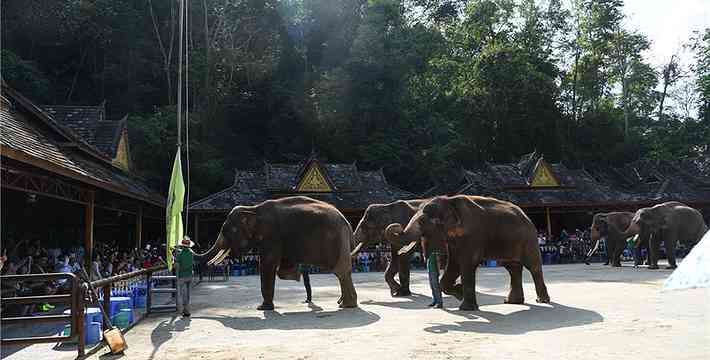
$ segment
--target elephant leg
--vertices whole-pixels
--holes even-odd
[[[357,295],[353,283],[351,273],[348,268],[348,271],[336,272],[335,274],[339,281],[341,289],[341,297],[339,303],[339,308],[352,308],[357,307]]]
[[[542,260],[539,248],[533,241],[528,247],[527,252],[522,256],[521,261],[522,265],[530,272],[534,282],[537,296],[536,302],[540,303],[550,303],[550,298],[544,280],[542,268]]]
[[[460,264],[459,266],[457,255],[449,251],[447,258],[447,264],[443,274],[440,280],[440,286],[444,294],[450,295],[456,297],[459,301],[463,300],[463,293],[462,284],[454,284],[460,275]]]
[[[469,256],[461,256],[459,259],[463,291],[463,300],[459,307],[459,310],[476,311],[478,310],[478,305],[476,300],[475,287],[475,275],[478,265],[481,261],[482,256],[476,255],[475,257]]]
[[[388,285],[390,289],[391,294],[394,298],[401,287],[399,283],[394,279],[395,274],[399,271],[399,263],[397,259],[398,257],[395,251],[391,261],[389,261],[388,265],[385,272],[385,280]]]
[[[261,285],[261,289],[263,300],[262,304],[256,308],[259,310],[273,310],[274,308],[273,300],[274,296],[274,291],[276,272],[276,263],[270,264],[262,264],[260,274]]]
[[[506,297],[505,303],[514,304],[524,304],[524,294],[522,286],[522,264],[515,262],[509,262],[504,265],[510,276],[510,291],[507,298]]]
[[[621,267],[621,256],[623,252],[624,246],[624,244],[622,240],[616,239],[618,240],[616,240],[612,242],[611,251],[610,253],[612,257],[610,261],[611,261],[612,266],[617,267]]]
[[[657,264],[659,255],[660,243],[660,237],[654,233],[649,240],[648,249],[648,269],[659,269]]]
[[[400,286],[395,296],[408,296],[412,294],[409,287],[410,281],[410,270],[409,257],[406,255],[402,255],[397,257],[398,267],[398,271]]]
[[[677,268],[677,266],[675,254],[675,241],[676,237],[674,236],[666,236],[665,247],[667,255],[668,263],[670,264],[665,268],[669,269],[673,269]]]

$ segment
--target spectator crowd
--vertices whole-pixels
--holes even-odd
[[[39,240],[23,239],[11,245],[3,250],[3,254],[0,258],[0,271],[2,275],[40,274],[64,272],[81,275],[85,258],[87,254],[82,246],[75,246],[68,248],[51,248],[43,246]],[[153,244],[148,244],[142,249],[122,249],[115,242],[109,243],[97,242],[90,267],[86,272],[90,277],[92,281],[153,266],[164,262],[163,258],[165,250]],[[1,285],[2,297],[54,295],[70,292],[71,285],[66,278],[53,281],[37,280],[14,281],[14,280],[3,281]],[[36,312],[44,312],[52,310],[54,306],[50,304],[20,305],[8,308],[2,307],[3,314],[8,312],[21,316]]]

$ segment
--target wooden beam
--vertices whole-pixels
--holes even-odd
[[[545,208],[546,214],[547,229],[548,237],[548,241],[552,239],[551,224],[550,212],[550,208]]]
[[[93,239],[94,221],[94,202],[95,194],[92,190],[89,194],[89,202],[85,206],[85,231],[84,235],[85,257],[85,269],[91,269],[91,264],[93,260],[93,255],[94,243]]]
[[[139,250],[140,249],[142,245],[143,213],[143,207],[139,205],[138,212],[136,215],[136,246]]]
[[[137,200],[143,201],[163,208],[165,204],[132,193],[111,183],[99,181],[90,177],[75,172],[49,161],[32,156],[4,145],[0,145],[0,151],[2,155],[14,160],[27,164],[32,165],[53,173],[59,174],[84,183]]]

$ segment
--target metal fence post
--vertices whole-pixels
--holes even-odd
[[[149,271],[146,276],[146,316],[150,313],[152,301],[152,290],[151,292],[152,284],[152,273],[153,272]]]

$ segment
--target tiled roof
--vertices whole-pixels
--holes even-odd
[[[104,104],[97,106],[74,106],[52,105],[43,105],[42,107],[56,122],[69,128],[89,144],[95,147],[111,158],[115,157],[121,133],[126,128],[126,118],[119,120],[110,120],[106,119]]]
[[[191,210],[212,211],[227,211],[238,205],[254,205],[269,199],[295,195],[304,195],[330,203],[340,209],[364,209],[369,205],[375,203],[386,203],[401,199],[413,199],[414,195],[389,184],[381,171],[358,171],[355,165],[341,164],[321,164],[336,187],[336,191],[328,193],[296,193],[293,188],[299,179],[295,174],[299,173],[303,165],[271,164],[265,164],[263,169],[259,170],[236,171],[235,184],[226,189],[193,203],[190,207]],[[279,180],[267,182],[267,174]]]
[[[598,166],[585,169],[570,169],[561,163],[548,164],[560,183],[560,188],[528,187],[532,174],[530,163],[535,164],[543,158],[538,154],[524,156],[520,162],[507,164],[486,165],[476,169],[464,171],[466,185],[456,193],[490,196],[513,202],[522,206],[590,205],[612,203],[642,203],[674,200],[691,203],[710,203],[710,157],[683,160],[674,162],[664,161],[637,161],[620,167]]]
[[[16,151],[32,158],[39,163],[62,168],[74,175],[78,180],[88,182],[111,191],[118,191],[129,195],[161,206],[165,204],[165,199],[143,183],[139,178],[112,165],[109,160],[93,153],[91,148],[85,148],[75,145],[79,140],[73,132],[65,130],[64,126],[58,123],[35,107],[24,97],[10,88],[3,86],[3,95],[5,99],[0,107],[0,144],[10,150]]]

